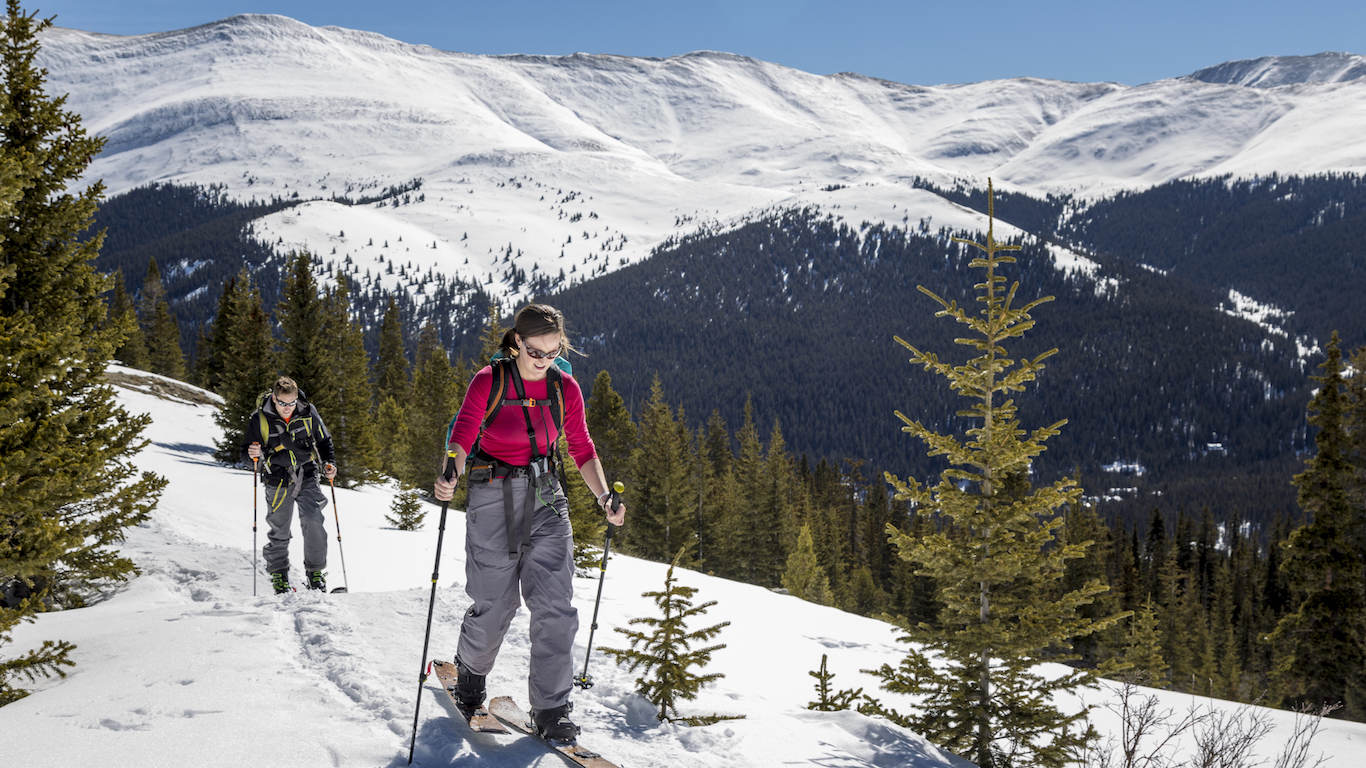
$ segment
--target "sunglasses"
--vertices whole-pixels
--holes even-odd
[[[553,359],[559,356],[562,347],[558,346],[552,351],[547,352],[539,350],[524,342],[524,347],[528,355],[535,359]]]
[[[294,400],[286,402],[281,400],[278,397],[274,399],[278,407],[292,407],[296,405],[298,401],[297,398]]]

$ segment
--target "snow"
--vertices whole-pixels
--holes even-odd
[[[257,226],[258,236],[341,263],[350,253],[359,273],[376,273],[378,243],[390,239],[389,257],[483,284],[494,273],[493,294],[505,293],[502,256],[511,246],[517,267],[581,280],[638,261],[669,236],[752,219],[763,212],[807,206],[860,222],[985,227],[981,214],[958,211],[911,187],[914,177],[982,186],[989,175],[1001,190],[1093,196],[1187,177],[1366,171],[1366,84],[1361,57],[1342,53],[1236,62],[1193,75],[1136,86],[1020,78],[956,85],[913,86],[848,74],[820,76],[741,56],[704,51],[659,60],[608,55],[476,56],[415,46],[367,32],[306,25],[282,16],[244,15],[186,30],[125,37],[58,29],[45,32],[38,62],[49,71],[48,92],[66,95],[88,131],[109,139],[87,176],[104,180],[111,195],[155,181],[224,185],[232,198],[356,198],[421,178],[422,202],[350,207],[321,202],[273,216]]]
[[[253,548],[264,541],[253,536],[252,477],[216,464],[210,456],[217,436],[210,395],[141,372],[112,369],[138,380],[116,387],[118,399],[131,413],[151,413],[150,444],[136,459],[137,465],[170,480],[152,520],[132,530],[124,548],[143,573],[91,608],[47,614],[17,629],[9,654],[53,638],[75,642],[77,665],[64,680],[40,681],[34,694],[0,710],[5,732],[26,734],[6,744],[6,766],[136,765],[144,768],[260,765],[401,766],[407,761],[436,543],[438,509],[431,506],[424,530],[397,531],[384,520],[396,488],[336,489],[336,510],[329,515],[330,585],[350,587],[349,594],[296,593],[276,598],[258,571],[253,597]],[[806,710],[822,654],[827,654],[837,688],[861,688],[904,710],[903,699],[878,690],[876,679],[859,671],[899,662],[903,651],[891,626],[751,586],[680,570],[680,583],[700,589],[696,601],[717,600],[704,620],[732,622],[716,640],[726,644],[707,669],[726,675],[682,711],[747,716],[698,729],[655,722],[651,705],[632,691],[632,678],[598,651],[589,664],[595,687],[575,695],[575,718],[584,728],[583,740],[622,766],[642,767],[763,766],[968,766],[900,727],[853,712],[823,713]],[[431,679],[422,689],[415,765],[555,766],[559,759],[527,740],[470,734]],[[640,593],[662,587],[666,566],[614,554],[607,570],[595,645],[619,643],[614,629],[655,609]],[[451,658],[467,599],[463,592],[463,513],[452,510],[445,532],[429,657]],[[524,699],[529,647],[526,614],[519,611],[489,679],[490,693]],[[1344,766],[1366,738],[1366,724],[1327,722],[1314,746]],[[598,581],[578,577],[575,590],[581,625],[574,652],[581,664]],[[1163,703],[1181,710],[1200,699],[1161,691]],[[1108,684],[1081,697],[1096,705],[1114,700]],[[299,539],[294,536],[292,582],[301,583]],[[1114,732],[1113,715],[1096,713],[1103,733]],[[1277,725],[1289,727],[1290,714],[1267,710]],[[339,519],[346,572],[334,540]]]

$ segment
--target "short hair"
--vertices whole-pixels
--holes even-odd
[[[286,395],[297,394],[299,388],[294,380],[286,376],[282,376],[276,380],[273,386],[273,395]]]

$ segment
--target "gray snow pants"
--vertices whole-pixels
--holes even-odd
[[[327,561],[327,538],[323,514],[327,501],[321,489],[316,475],[301,478],[297,484],[286,482],[275,485],[273,477],[263,484],[268,513],[265,518],[269,526],[267,542],[262,551],[267,573],[287,572],[289,568],[289,547],[294,510],[297,505],[304,546],[304,567],[306,571],[325,570]]]
[[[463,620],[457,651],[458,658],[475,674],[484,675],[491,671],[502,642],[519,605],[519,589],[530,615],[530,655],[529,696],[531,709],[544,710],[568,703],[573,673],[573,645],[578,627],[577,610],[572,606],[573,540],[566,499],[557,482],[550,485],[554,497],[537,499],[530,515],[529,541],[521,547],[520,556],[510,556],[503,484],[511,483],[514,551],[525,537],[528,479],[511,478],[484,483],[471,483],[466,520],[466,592],[473,601]]]

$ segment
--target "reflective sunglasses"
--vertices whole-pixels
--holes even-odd
[[[278,407],[292,407],[296,405],[298,401],[297,396],[295,400],[290,401],[286,402],[281,400],[278,397],[274,399]]]
[[[528,355],[535,359],[553,359],[559,356],[562,347],[558,346],[552,351],[548,352],[544,352],[524,343],[524,347]]]

